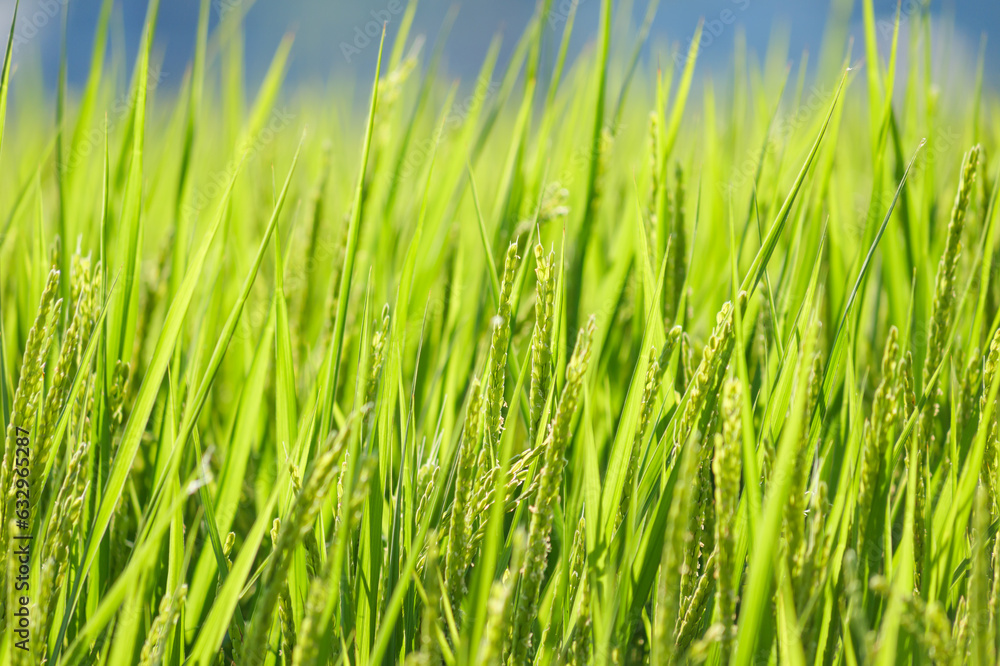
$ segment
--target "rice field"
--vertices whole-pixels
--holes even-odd
[[[833,20],[820,54],[793,54],[779,37],[754,55],[739,32],[730,73],[698,69],[706,23],[679,44],[648,42],[655,0],[637,25],[602,0],[600,26],[581,53],[569,48],[578,4],[541,0],[525,33],[494,38],[473,81],[453,81],[438,48],[413,30],[417,1],[392,14],[394,40],[371,40],[379,61],[361,84],[300,85],[286,81],[295,36],[282,40],[262,81],[248,84],[242,3],[228,1],[218,22],[202,0],[190,67],[166,77],[154,44],[159,0],[150,0],[141,45],[132,60],[108,36],[114,0],[104,0],[85,85],[68,86],[65,55],[56,91],[30,84],[35,65],[15,59],[12,25],[0,87],[0,394],[4,429],[0,514],[0,664],[104,665],[549,664],[997,664],[1000,657],[1000,450],[997,426],[1000,355],[1000,277],[997,273],[998,100],[983,70],[940,80],[927,5],[898,10],[893,25],[877,24],[871,0],[860,3],[865,39],[854,44]]]

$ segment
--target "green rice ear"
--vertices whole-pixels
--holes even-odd
[[[178,589],[162,598],[159,608],[159,612],[152,623],[141,651],[139,662],[140,666],[152,666],[162,663],[167,646],[167,640],[174,626],[180,617],[187,591],[187,585],[181,585]]]
[[[555,279],[553,273],[554,251],[545,256],[543,245],[539,242],[534,248],[536,267],[535,325],[532,336],[531,347],[532,364],[531,368],[530,409],[530,420],[528,432],[528,442],[535,441],[538,431],[548,393],[551,389],[554,286]]]
[[[448,597],[454,608],[458,608],[466,593],[465,576],[472,552],[467,543],[470,512],[470,502],[477,472],[477,461],[480,438],[480,425],[482,401],[482,392],[479,380],[473,378],[460,447],[455,484],[454,499],[451,506],[451,521],[448,533],[448,542],[445,560],[445,577]]]
[[[490,367],[485,405],[485,419],[484,423],[487,442],[491,448],[495,448],[501,436],[501,409],[504,403],[504,386],[507,363],[507,357],[512,325],[511,294],[518,258],[517,252],[518,246],[516,241],[510,244],[506,253],[497,314],[492,323],[493,332],[490,353]]]
[[[795,664],[995,663],[1000,652],[1000,443],[1000,305],[995,263],[1000,176],[988,159],[998,145],[983,52],[975,78],[934,88],[936,47],[912,38],[907,59],[898,55],[901,21],[930,36],[933,18],[925,6],[880,20],[873,0],[863,2],[865,70],[850,67],[847,18],[834,11],[818,65],[802,55],[791,73],[787,35],[774,31],[760,60],[748,53],[741,23],[748,1],[690,27],[680,48],[649,38],[660,3],[649,2],[639,27],[602,0],[594,48],[571,53],[579,1],[540,0],[528,27],[507,46],[499,33],[487,44],[477,80],[445,80],[449,11],[429,50],[418,32],[417,3],[387,2],[345,33],[336,55],[376,65],[364,86],[290,80],[294,38],[281,38],[256,90],[249,90],[245,20],[255,0],[198,0],[189,69],[163,80],[154,39],[159,0],[151,0],[135,54],[110,1],[100,0],[86,83],[74,94],[64,46],[52,102],[31,85],[8,107],[21,48],[52,0],[27,18],[16,3],[0,80],[0,161],[9,186],[0,200],[0,403],[5,435],[0,467],[0,664],[380,665]],[[733,80],[701,72],[710,45],[734,40]],[[301,141],[283,131],[291,124],[309,126]],[[21,621],[31,626],[25,651],[18,646]]]
[[[29,441],[35,425],[44,377],[44,370],[50,346],[55,335],[53,329],[57,324],[61,303],[58,299],[60,272],[54,267],[49,273],[33,323],[27,335],[18,383],[14,393],[10,420],[6,428],[4,452],[0,469],[0,525],[5,526],[0,532],[0,544],[6,553],[11,541],[10,528],[16,493],[15,480],[15,453],[22,431],[29,431]],[[0,573],[0,590],[6,590],[7,573]],[[37,475],[36,467],[31,467],[28,473]],[[6,612],[0,612],[0,621],[7,617]],[[28,533],[27,527],[22,527],[22,533]]]
[[[732,639],[734,634],[736,605],[738,593],[734,581],[738,581],[742,563],[738,560],[735,529],[740,493],[742,430],[741,414],[741,383],[731,379],[724,384],[722,409],[723,421],[722,433],[715,436],[715,448],[712,465],[715,482],[714,500],[716,513],[715,524],[715,536],[717,551],[715,576],[717,613],[722,626],[722,636],[720,649],[723,663],[727,662],[732,650]]]
[[[676,656],[676,636],[675,629],[681,610],[681,581],[686,537],[694,499],[692,490],[695,486],[696,463],[700,455],[698,437],[696,433],[679,451],[678,472],[666,525],[660,562],[659,582],[656,595],[653,638],[651,648],[651,659],[658,663],[671,664]]]
[[[512,663],[525,663],[532,649],[532,637],[531,626],[538,612],[539,595],[545,570],[545,564],[550,546],[550,533],[552,529],[552,509],[558,501],[565,462],[564,456],[572,435],[570,428],[578,406],[584,378],[588,370],[596,321],[592,315],[586,328],[580,330],[574,351],[566,370],[566,379],[554,417],[549,426],[535,503],[532,507],[525,562],[521,574],[521,583],[511,633]]]
[[[957,269],[961,254],[966,215],[969,207],[982,147],[975,145],[964,156],[957,190],[947,230],[946,243],[939,262],[935,280],[934,297],[929,324],[923,372],[923,385],[927,385],[935,371],[944,359],[947,336],[951,328],[956,307],[956,293]],[[929,453],[932,464],[944,453],[941,437],[934,429],[931,415],[938,411],[944,393],[939,384],[932,398],[928,401],[921,416],[925,434],[931,438],[931,449]]]

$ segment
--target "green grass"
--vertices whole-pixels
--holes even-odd
[[[699,24],[689,50],[653,43],[651,59],[640,58],[657,3],[637,27],[602,0],[598,33],[578,58],[566,56],[577,7],[553,23],[545,0],[501,66],[499,37],[488,46],[476,81],[448,82],[438,44],[416,49],[411,2],[366,85],[286,86],[293,36],[282,41],[258,90],[246,90],[241,11],[231,11],[210,31],[211,3],[202,0],[191,69],[160,88],[154,0],[135,63],[108,43],[111,0],[102,7],[87,84],[71,90],[62,71],[54,105],[28,81],[38,66],[26,60],[13,75],[8,45],[0,95],[0,408],[4,425],[0,664],[653,664],[994,664],[1000,654],[1000,457],[996,407],[1000,390],[1000,284],[996,269],[999,177],[997,96],[983,84],[983,70],[935,82],[926,10],[910,15],[910,43],[876,26],[873,4],[864,2],[863,62],[844,37],[847,26],[832,18],[818,63],[792,54],[778,32],[761,59],[749,57],[740,33],[730,76],[699,76]],[[17,549],[28,535],[27,651],[20,649]]]

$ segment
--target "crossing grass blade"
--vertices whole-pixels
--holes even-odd
[[[0,147],[2,149],[4,129],[6,125],[7,107],[9,92],[11,67],[12,65],[12,52],[14,41],[17,16],[20,5],[19,0],[15,0],[13,14],[6,47],[2,72],[0,75]]]
[[[337,301],[337,308],[330,351],[326,363],[328,369],[323,394],[326,401],[323,407],[320,423],[321,436],[329,430],[336,397],[346,323],[347,310],[357,252],[358,242],[363,215],[363,207],[366,176],[371,147],[377,103],[382,51],[384,44],[385,32],[383,28],[379,49],[378,61],[376,67],[367,124],[362,146],[362,156],[351,211]]]
[[[181,288],[166,317],[145,377],[136,397],[135,404],[124,430],[117,454],[114,459],[102,497],[86,539],[79,573],[74,583],[69,605],[70,611],[66,613],[53,655],[57,656],[85,576],[93,563],[98,548],[108,527],[114,507],[123,492],[126,480],[138,449],[141,438],[165,373],[168,362],[179,334],[208,252],[219,228],[235,179],[235,173],[228,185],[213,224],[207,233],[200,250],[193,259]]]

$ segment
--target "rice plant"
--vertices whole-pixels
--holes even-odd
[[[885,30],[864,0],[862,45],[845,40],[846,19],[834,15],[819,59],[791,54],[778,38],[756,59],[739,36],[730,74],[701,74],[702,25],[683,46],[648,41],[656,1],[639,27],[612,0],[601,0],[599,30],[578,56],[570,47],[577,9],[541,0],[525,32],[489,43],[476,80],[455,83],[413,26],[418,3],[409,3],[362,86],[338,79],[327,88],[285,82],[294,36],[282,40],[261,83],[247,87],[242,3],[229,4],[216,25],[209,0],[201,0],[190,70],[172,89],[158,89],[157,2],[151,0],[134,61],[109,38],[114,0],[103,0],[88,77],[79,90],[60,77],[54,103],[12,66],[13,25],[0,80],[0,397],[4,438],[0,480],[0,664],[102,665],[551,664],[996,664],[1000,656],[1000,404],[1000,280],[997,276],[1000,100],[984,81],[985,54],[975,75],[938,81],[926,2]]]

